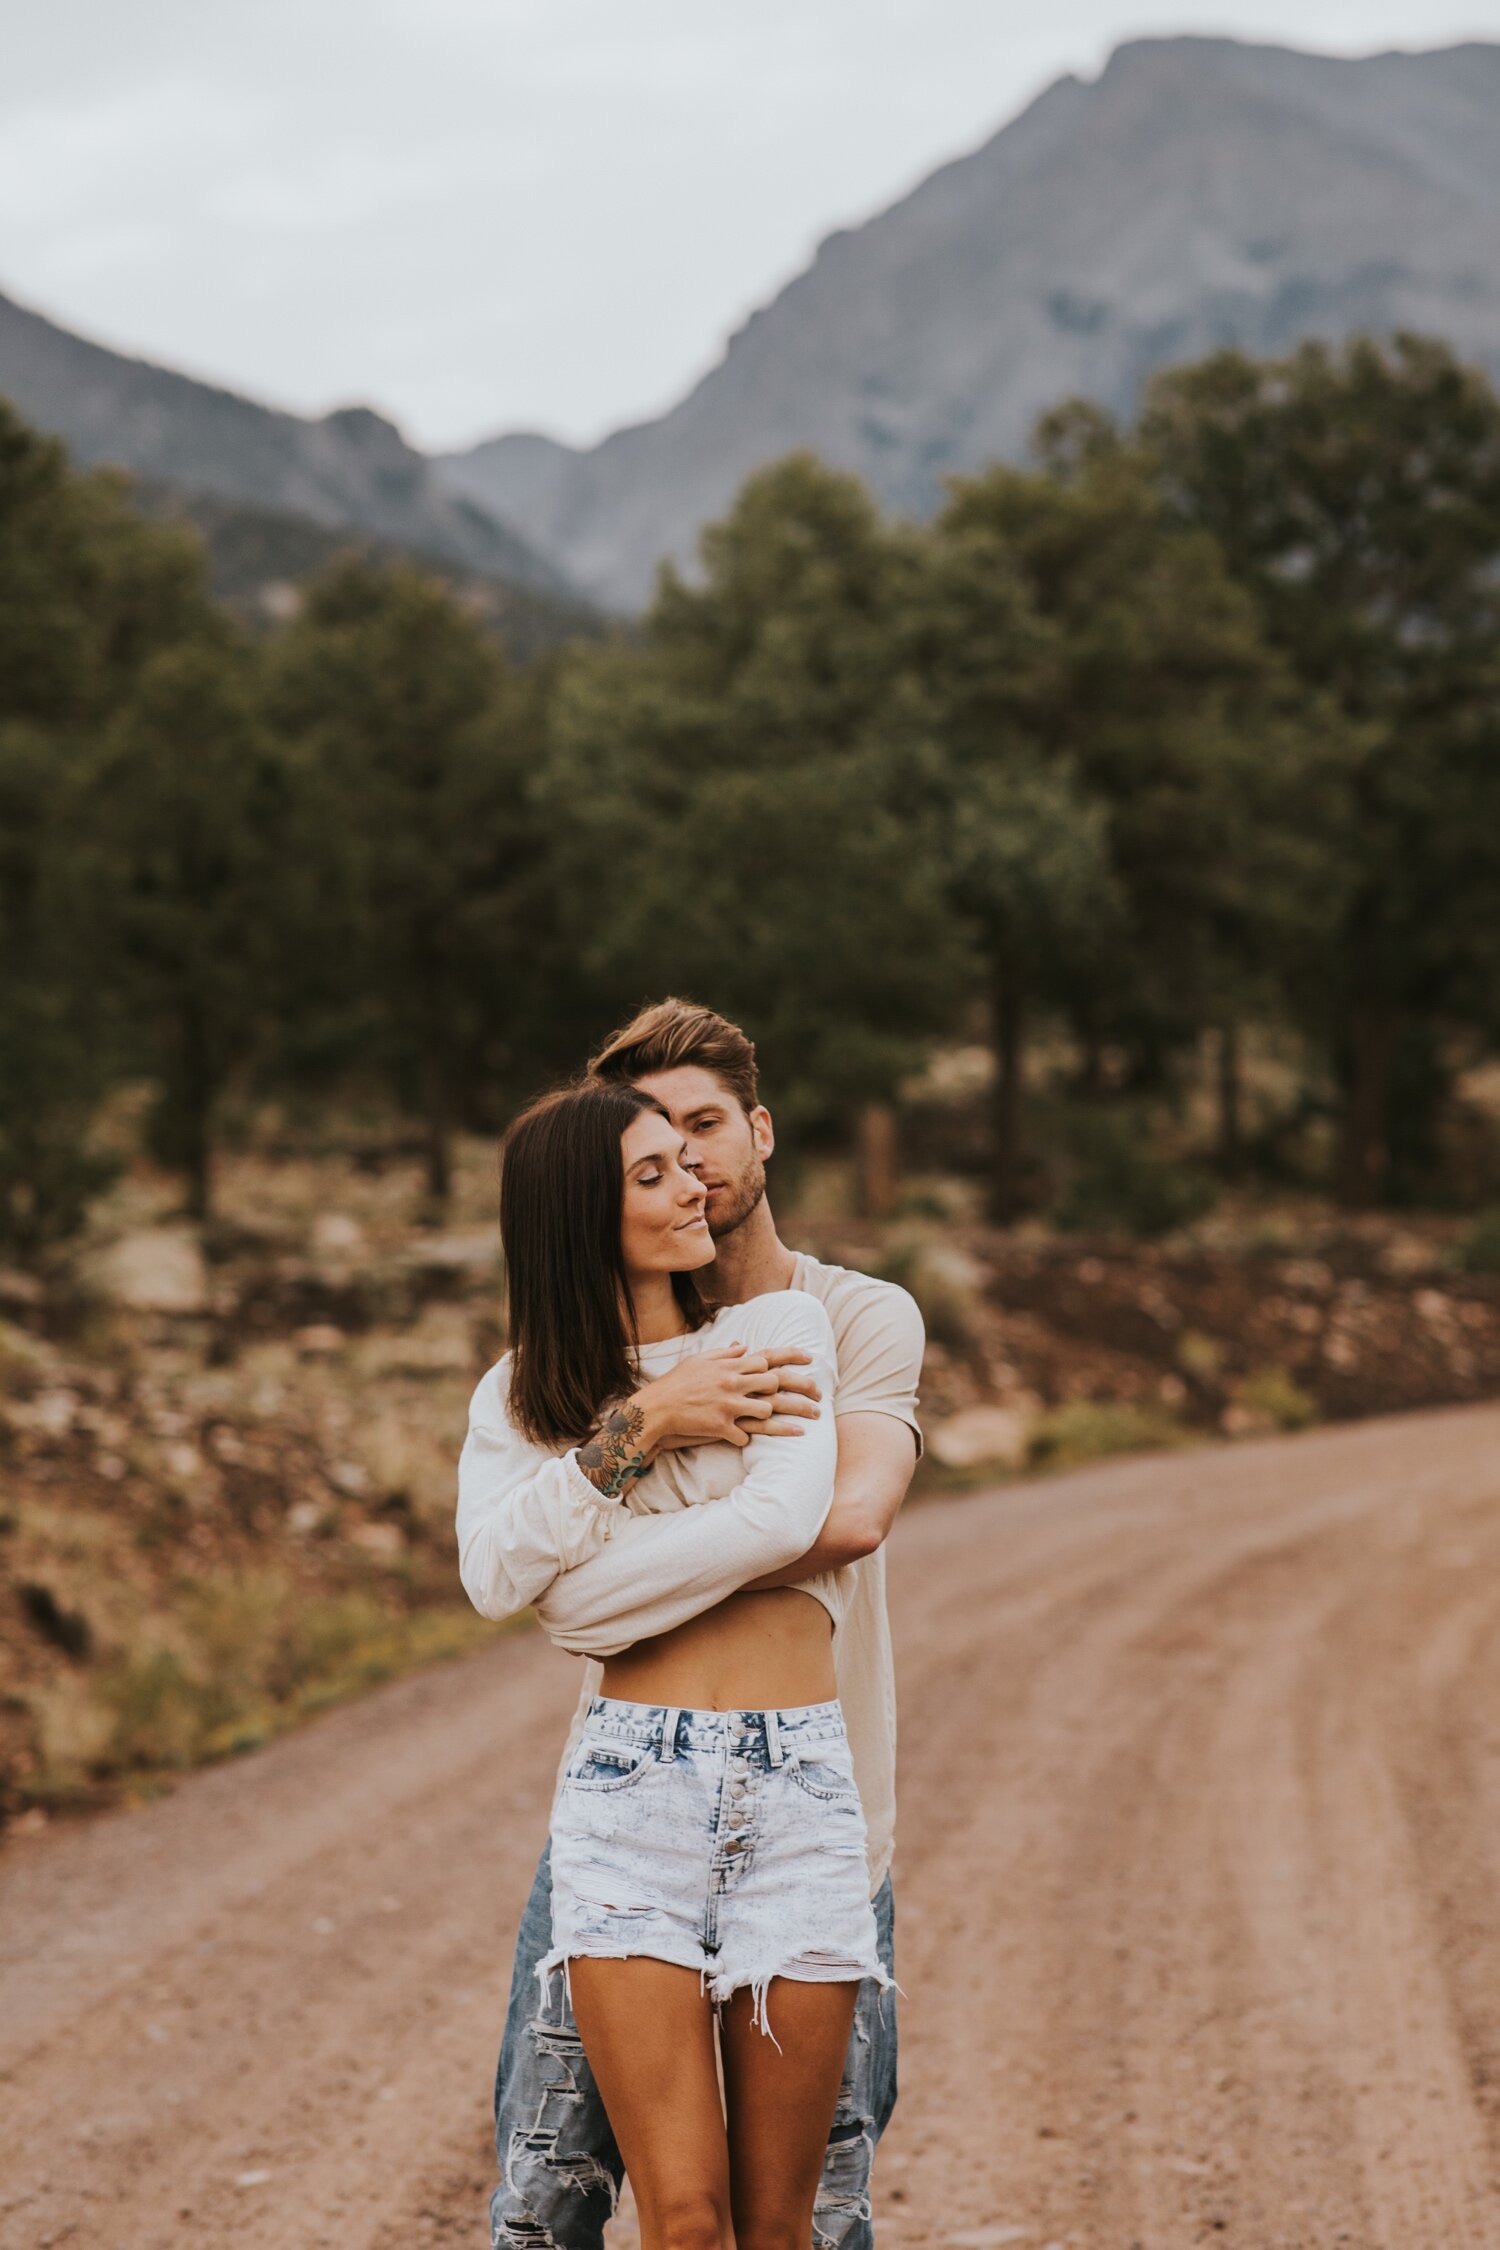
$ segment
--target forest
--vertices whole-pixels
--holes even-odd
[[[252,633],[212,600],[193,535],[137,513],[124,478],[74,472],[57,444],[0,412],[0,1255],[33,1266],[72,1236],[120,1163],[122,1102],[198,1220],[212,1214],[216,1153],[273,1117],[288,1131],[380,1115],[421,1150],[433,1216],[449,1196],[454,1134],[491,1132],[643,996],[683,989],[748,1024],[791,1149],[854,1145],[955,1044],[988,1054],[975,1115],[940,1153],[982,1180],[988,1215],[1161,1231],[1209,1205],[1226,1180],[1302,1184],[1353,1206],[1483,1207],[1500,1197],[1500,1152],[1462,1110],[1500,1044],[1500,398],[1440,343],[1405,335],[1259,363],[1232,349],[1153,379],[1129,427],[1074,401],[1041,422],[1029,462],[953,481],[932,523],[888,520],[856,480],[798,454],[762,470],[704,536],[696,575],[663,569],[644,617],[517,663],[472,602],[418,569],[337,558],[276,630]]]

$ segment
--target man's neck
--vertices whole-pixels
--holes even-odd
[[[706,1295],[716,1304],[736,1304],[766,1293],[790,1288],[795,1267],[795,1256],[780,1241],[768,1200],[764,1196],[742,1224],[718,1242],[714,1264],[703,1272],[701,1279]]]

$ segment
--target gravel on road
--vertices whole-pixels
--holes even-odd
[[[1197,2250],[1494,2250],[1500,2243],[1500,1408],[1482,1405],[1123,1464],[914,1508],[893,1534],[890,1560],[902,1708],[897,1902],[903,2096],[876,2170],[880,2250]],[[390,1689],[139,1809],[13,1838],[0,1859],[0,2250],[414,2250],[487,2240],[490,2087],[516,1922],[543,1838],[555,1758],[575,1692],[574,1662],[529,1633]]]

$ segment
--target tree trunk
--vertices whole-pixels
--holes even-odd
[[[188,1182],[188,1214],[197,1224],[205,1223],[212,1213],[212,1171],[211,1118],[215,1091],[208,1030],[201,1005],[190,1001],[185,1011],[182,1026],[182,1060],[183,1064],[181,1128],[184,1166]]]
[[[990,1215],[995,1224],[1008,1225],[1018,1214],[1020,1202],[1023,994],[1019,977],[1005,949],[993,956],[990,985],[991,1031],[994,1067],[991,1103],[991,1152]]]
[[[857,1198],[861,1218],[886,1218],[895,1205],[897,1187],[897,1124],[895,1112],[890,1102],[872,1101],[861,1109],[857,1129]]]
[[[1104,1041],[1096,1027],[1089,1023],[1078,1028],[1080,1047],[1080,1065],[1077,1082],[1077,1090],[1081,1099],[1088,1101],[1099,1101],[1105,1092]]]
[[[1452,1091],[1452,1068],[1429,1020],[1408,1016],[1396,1041],[1386,1115],[1386,1199],[1409,1203],[1424,1200],[1442,1173],[1442,1117]]]
[[[439,1218],[447,1211],[451,1190],[451,1122],[447,1078],[442,1058],[434,1048],[423,1054],[421,1071],[425,1136],[425,1160],[427,1200],[433,1216]]]
[[[1390,1097],[1397,1032],[1392,1017],[1373,1008],[1355,1010],[1347,1051],[1344,1111],[1340,1127],[1337,1161],[1337,1188],[1341,1200],[1350,1207],[1365,1207],[1378,1202],[1387,1169]]]
[[[1218,1133],[1218,1159],[1221,1172],[1228,1179],[1236,1178],[1242,1168],[1243,1142],[1241,1060],[1239,1025],[1228,1019],[1219,1029],[1216,1042],[1216,1086]]]

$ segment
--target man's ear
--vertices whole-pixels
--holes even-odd
[[[775,1141],[773,1122],[769,1110],[763,1105],[758,1105],[748,1113],[753,1143],[757,1154],[763,1162],[774,1153]]]

